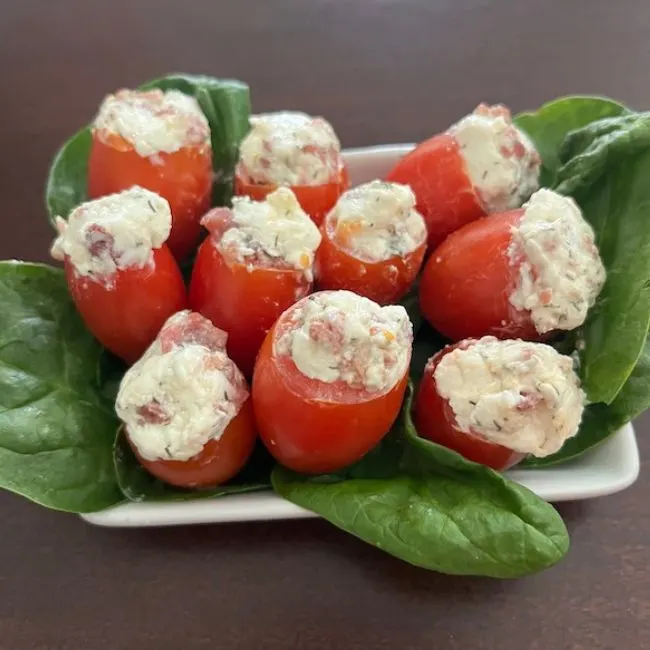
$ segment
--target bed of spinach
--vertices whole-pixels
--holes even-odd
[[[51,508],[75,512],[96,511],[124,500],[118,486],[113,467],[112,452],[114,433],[118,423],[111,402],[102,394],[99,373],[102,349],[85,327],[69,297],[63,272],[48,266],[14,262],[0,262],[0,411],[0,486]]]
[[[148,475],[139,465],[119,431],[112,404],[124,367],[101,349],[85,329],[68,296],[62,271],[41,265],[5,262],[0,263],[0,466],[0,485],[49,507],[76,512],[99,510],[124,500],[175,501],[272,488],[284,498],[316,512],[344,530],[415,565],[450,573],[513,577],[535,572],[557,562],[569,548],[565,527],[554,509],[523,487],[444,448],[416,437],[407,405],[402,416],[382,443],[358,463],[337,474],[306,478],[276,466],[261,447],[246,468],[233,482],[214,491],[190,492],[166,486]],[[525,461],[530,468],[573,459],[604,440],[650,405],[650,352],[646,342],[650,312],[650,226],[650,197],[643,181],[650,168],[650,117],[602,97],[570,97],[551,102],[535,112],[520,114],[515,120],[532,137],[543,159],[543,183],[575,198],[595,229],[609,281],[583,328],[559,344],[571,351],[576,340],[583,342],[580,368],[592,404],[587,408],[579,434],[552,457]],[[228,201],[238,146],[249,124],[249,89],[239,82],[172,74],[142,87],[176,88],[196,96],[212,127],[216,202]],[[69,140],[55,157],[48,179],[46,201],[50,217],[64,216],[85,197],[87,162],[91,141],[88,127]],[[425,361],[447,342],[420,319],[416,287],[403,301],[417,328],[411,371],[413,382],[419,381]]]

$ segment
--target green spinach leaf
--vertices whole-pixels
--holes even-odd
[[[218,205],[226,204],[231,199],[234,168],[238,157],[239,145],[249,128],[250,104],[250,95],[248,86],[240,81],[200,76],[174,74],[142,84],[141,89],[177,89],[187,94],[195,96],[210,125],[215,179],[213,190],[213,204]],[[87,168],[92,140],[90,128],[85,127],[64,144],[55,157],[50,168],[46,188],[46,205],[50,221],[54,223],[55,216],[67,217],[72,209],[87,199]]]
[[[90,127],[84,127],[65,143],[57,153],[51,165],[46,186],[46,206],[50,222],[54,225],[56,216],[67,218],[74,207],[87,200],[87,170],[92,141]]]
[[[542,186],[552,185],[557,171],[561,164],[559,153],[565,138],[568,133],[601,119],[620,115],[626,113],[628,109],[621,104],[605,97],[583,96],[570,96],[560,98],[545,104],[536,111],[521,113],[514,118],[515,123],[531,137],[542,159],[542,169],[541,180]]]
[[[650,113],[625,113],[617,117],[612,117],[596,121],[567,134],[560,148],[558,174],[555,184],[557,191],[567,195],[584,194],[599,183],[602,177],[610,172],[615,161],[627,161],[647,151],[650,144]]]
[[[650,407],[650,343],[646,340],[643,352],[630,376],[620,392],[611,404],[592,404],[586,408],[578,434],[566,442],[559,452],[545,458],[527,458],[520,467],[542,467],[558,464],[574,459],[605,441],[624,425],[637,417]]]
[[[168,502],[220,497],[226,495],[266,490],[270,488],[270,475],[274,462],[260,443],[242,471],[231,481],[215,488],[199,490],[183,489],[166,484],[149,474],[138,462],[121,429],[116,435],[114,450],[114,462],[115,472],[121,492],[128,500],[137,502],[146,501],[164,501]]]
[[[74,512],[96,511],[122,501],[113,470],[112,453],[114,433],[117,423],[111,404],[101,393],[98,373],[102,349],[86,329],[69,297],[63,272],[48,266],[15,262],[0,262],[0,437],[0,486],[51,508]]]
[[[467,461],[454,452],[419,438],[410,420],[410,398],[406,403],[404,417],[389,435],[399,441],[381,445],[380,451],[388,456],[379,464],[374,460],[380,474],[372,476],[372,465],[365,465],[362,472],[356,467],[356,476],[339,480],[302,476],[278,466],[272,474],[273,487],[278,494],[302,507],[314,511],[338,527],[383,550],[414,565],[445,573],[510,578],[534,573],[554,564],[567,553],[569,542],[565,526],[555,510],[530,491],[485,467]],[[386,467],[392,468],[393,474],[385,476]],[[401,454],[398,464],[394,462],[396,454]]]
[[[644,347],[650,319],[650,186],[647,180],[650,176],[650,113],[626,115],[595,122],[582,129],[569,134],[563,144],[561,153],[563,164],[557,172],[557,191],[572,196],[580,205],[584,215],[594,228],[601,257],[607,270],[606,283],[581,332],[585,347],[581,354],[581,370],[584,387],[591,402],[611,403],[630,375]]]

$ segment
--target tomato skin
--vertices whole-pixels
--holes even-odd
[[[294,193],[303,210],[309,215],[316,225],[320,226],[327,214],[336,203],[338,199],[350,186],[347,168],[342,166],[339,179],[335,182],[314,186],[303,185],[289,186]],[[266,196],[280,187],[275,184],[268,184],[252,183],[246,180],[242,174],[236,171],[234,183],[234,195],[239,196],[246,196],[257,201],[265,200]]]
[[[523,209],[489,216],[471,223],[450,235],[432,254],[426,264],[420,279],[419,300],[422,313],[432,326],[449,339],[456,341],[467,338],[479,338],[486,335],[493,335],[499,338],[518,338],[535,341],[544,338],[536,331],[529,312],[516,309],[508,299],[515,287],[519,273],[519,265],[510,263],[508,251],[511,241],[511,228],[521,220]]]
[[[192,310],[197,311],[212,321],[215,326],[228,332],[227,353],[247,378],[252,377],[256,357],[266,335],[282,312],[311,291],[312,283],[306,280],[304,273],[291,269],[256,267],[249,269],[247,265],[226,258],[218,248],[213,237],[208,237],[199,248],[192,274],[189,295],[189,303]]]
[[[413,408],[413,420],[419,436],[453,450],[470,460],[487,466],[498,471],[504,471],[521,461],[526,455],[503,446],[488,441],[476,434],[462,431],[457,427],[455,416],[449,402],[438,394],[434,373],[437,366],[444,355],[456,348],[459,344],[446,347],[428,361],[417,392]],[[460,344],[465,345],[471,342],[466,341]]]
[[[321,290],[349,290],[384,305],[396,302],[406,294],[413,283],[422,264],[426,250],[426,242],[422,243],[418,248],[404,256],[396,256],[386,260],[375,262],[369,262],[361,260],[347,252],[335,239],[335,233],[326,220],[321,226],[322,242],[317,252],[316,261],[317,284]]]
[[[256,363],[252,387],[253,402],[260,436],[268,450],[279,463],[295,471],[307,474],[317,474],[337,471],[357,461],[378,444],[398,417],[408,381],[406,373],[392,389],[376,397],[351,398],[354,389],[348,388],[347,398],[341,402],[320,400],[305,394],[316,382],[303,376],[292,362],[279,363],[273,352],[273,344],[279,328],[277,323],[265,338]]]
[[[119,135],[106,133],[94,130],[88,168],[88,194],[91,199],[122,191],[136,185],[157,193],[169,202],[172,214],[172,231],[167,243],[177,260],[181,261],[191,253],[197,244],[202,232],[199,219],[210,208],[212,181],[212,158],[210,146],[205,145],[184,147],[172,153],[161,152],[151,157],[142,157],[134,149],[132,145]]]
[[[198,455],[185,461],[171,460],[148,461],[140,456],[135,445],[131,443],[127,430],[126,435],[130,445],[140,464],[151,474],[162,481],[171,485],[187,488],[204,488],[217,486],[233,478],[243,467],[252,453],[256,439],[256,430],[252,402],[249,396],[239,412],[228,425],[219,439],[209,441]]]
[[[399,161],[387,176],[385,180],[409,185],[415,194],[417,201],[416,208],[423,216],[427,225],[430,251],[441,244],[447,236],[464,225],[486,215],[479,202],[467,173],[458,143],[450,134],[441,133],[419,144]]]
[[[138,360],[153,341],[169,316],[188,307],[186,289],[177,263],[167,247],[163,246],[153,251],[153,267],[123,269],[116,272],[113,286],[107,288],[99,282],[77,274],[72,264],[66,258],[65,265],[66,278],[71,296],[87,327],[106,348],[129,364]]]

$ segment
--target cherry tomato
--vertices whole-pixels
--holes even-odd
[[[349,188],[349,179],[346,166],[342,166],[339,179],[335,182],[313,186],[303,185],[290,187],[304,211],[312,218],[316,225],[320,226],[326,215],[336,203],[340,195]],[[234,187],[234,193],[238,196],[247,196],[254,200],[260,201],[279,187],[274,184],[268,184],[252,183],[246,180],[238,171],[235,176]]]
[[[126,431],[127,439],[138,460],[149,473],[166,483],[180,487],[191,488],[215,487],[234,477],[243,467],[252,453],[256,438],[256,432],[253,409],[251,399],[248,398],[239,412],[228,425],[219,439],[210,440],[199,454],[186,461],[168,460],[149,461],[140,456],[135,445],[131,442]]]
[[[214,233],[201,244],[195,262],[190,285],[189,300],[191,308],[209,318],[215,326],[228,332],[227,352],[246,377],[252,377],[256,356],[267,333],[283,311],[311,291],[312,285],[303,272],[284,266],[265,266],[254,260],[244,263],[221,251],[218,245],[220,225],[218,221],[219,209],[215,209],[212,224],[208,226]]]
[[[399,415],[408,379],[407,373],[388,391],[378,394],[351,387],[342,380],[328,385],[303,375],[289,356],[276,354],[275,343],[290,326],[285,312],[265,338],[256,363],[252,388],[253,403],[260,437],[273,457],[283,465],[298,472],[316,474],[336,471],[358,460],[379,443]]]
[[[65,267],[68,286],[76,306],[88,328],[107,349],[130,364],[138,360],[155,338],[168,317],[187,306],[186,289],[178,266],[167,245],[153,250],[153,267],[119,269],[115,274],[113,284],[109,286],[90,278],[77,274],[72,264],[66,258]]]
[[[478,338],[490,334],[500,338],[519,338],[527,340],[540,340],[541,336],[536,330],[529,312],[516,309],[509,301],[519,275],[519,264],[510,262],[508,251],[511,241],[511,228],[521,220],[524,211],[520,209],[483,218],[466,225],[449,236],[432,254],[426,264],[420,280],[419,299],[422,313],[432,326],[445,336],[455,341],[467,338]]]
[[[474,432],[464,432],[458,428],[455,415],[448,401],[439,395],[434,374],[436,368],[443,356],[460,345],[466,346],[471,344],[470,340],[458,344],[449,346],[432,357],[425,366],[424,374],[419,386],[413,408],[413,418],[418,434],[422,437],[456,451],[467,459],[487,466],[500,471],[506,470],[521,461],[526,455],[489,441]]]
[[[327,290],[346,289],[385,305],[396,302],[406,294],[413,283],[422,264],[426,249],[426,242],[404,256],[397,255],[389,259],[375,262],[364,261],[346,250],[345,242],[338,237],[331,219],[327,218],[321,226],[322,242],[317,252],[316,265],[318,287]]]
[[[175,257],[180,261],[189,255],[197,244],[201,234],[200,217],[210,208],[212,180],[212,161],[211,150],[208,145],[186,146],[172,153],[161,152],[151,157],[142,157],[134,150],[133,146],[118,134],[94,130],[88,168],[88,192],[90,198],[96,198],[138,185],[157,193],[169,202],[173,218],[171,235],[167,243]]]
[[[464,225],[485,215],[485,211],[480,205],[466,171],[465,163],[460,153],[459,145],[451,135],[444,133],[435,136],[421,143],[399,161],[387,176],[387,180],[409,185],[415,193],[417,200],[416,208],[426,220],[429,237],[429,250],[437,247],[448,235]]]

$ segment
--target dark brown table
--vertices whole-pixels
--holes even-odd
[[[0,11],[0,256],[44,260],[52,233],[44,218],[42,191],[47,165],[58,144],[91,117],[103,93],[172,71],[201,72],[249,81],[256,111],[297,107],[329,117],[347,146],[416,140],[442,128],[482,100],[501,101],[520,111],[567,92],[607,93],[637,107],[650,108],[648,73],[650,6],[646,0],[184,0],[8,0]],[[650,472],[644,472],[635,487],[612,497],[560,506],[572,534],[573,550],[562,564],[538,576],[510,582],[448,577],[411,568],[317,521],[231,525],[149,530],[105,530],[89,526],[76,517],[50,512],[8,494],[0,494],[0,650],[193,650],[204,649],[453,650],[635,650],[650,648]],[[643,457],[650,455],[649,417],[637,424]]]

